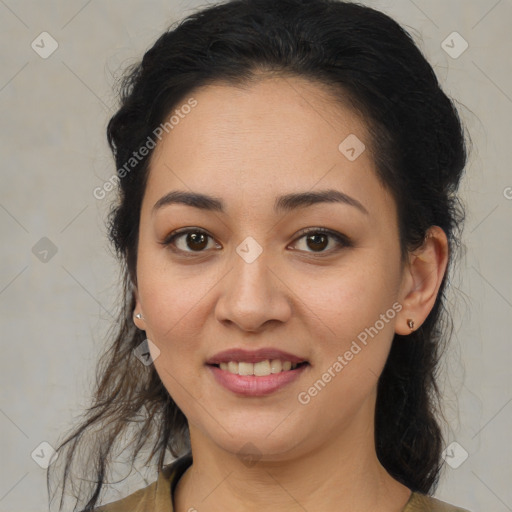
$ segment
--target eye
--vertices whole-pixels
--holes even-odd
[[[176,252],[190,253],[199,252],[197,253],[204,252],[204,249],[208,247],[208,238],[213,239],[210,235],[201,229],[193,228],[185,228],[172,232],[162,243],[163,246],[171,246],[172,250]],[[181,241],[181,248],[179,242],[176,241]],[[217,243],[218,249],[220,247]],[[187,248],[191,249],[193,250],[187,250]]]
[[[340,249],[343,247],[352,247],[352,242],[348,237],[340,233],[324,228],[306,228],[298,233],[302,235],[294,241],[296,242],[304,238],[309,247],[314,250],[306,252],[321,253],[329,253]],[[161,244],[165,246],[170,246],[173,251],[188,254],[205,252],[208,247],[208,239],[214,240],[209,234],[202,230],[197,228],[185,228],[172,232]],[[329,245],[329,238],[335,241],[335,247],[325,250]],[[221,248],[220,244],[215,244],[215,248]]]
[[[296,239],[297,240],[305,239],[307,246],[314,250],[305,252],[322,253],[330,253],[338,250],[344,247],[351,247],[352,245],[351,240],[346,236],[340,233],[324,228],[307,228],[298,233],[303,235]],[[335,241],[335,247],[328,250],[324,250],[329,244],[329,237]]]

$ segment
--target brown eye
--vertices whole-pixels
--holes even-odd
[[[316,251],[318,250],[322,251],[328,244],[328,236],[322,233],[320,234],[311,234],[306,236],[306,241],[307,239],[308,246]]]
[[[340,233],[323,228],[315,228],[301,231],[302,236],[295,240],[298,240],[304,239],[306,242],[306,247],[311,250],[305,250],[305,252],[319,253],[320,254],[336,251],[344,247],[348,247],[352,246],[350,239]],[[330,249],[325,250],[329,245],[330,238],[335,241],[334,247]]]
[[[203,252],[208,245],[208,242],[212,237],[202,230],[194,229],[189,229],[185,230],[181,230],[177,232],[173,232],[162,244],[166,246],[170,245],[176,247],[173,250],[186,253]]]
[[[207,236],[203,233],[188,233],[185,238],[185,242],[186,246],[194,250],[200,250],[204,249],[207,245]]]

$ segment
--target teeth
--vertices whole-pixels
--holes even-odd
[[[271,368],[269,359],[264,361],[259,362],[253,364],[254,375],[259,376],[265,376],[271,374]]]
[[[280,360],[279,359],[275,359],[270,361],[271,373],[278,373],[282,371],[282,364]]]
[[[241,375],[252,375],[253,373],[254,365],[251,363],[239,362],[238,365],[238,374]]]
[[[294,369],[299,365],[296,363],[292,363],[289,361],[282,361],[278,359],[268,360],[269,359],[255,363],[230,361],[229,363],[224,362],[220,364],[220,369],[227,371],[234,374],[245,375],[264,376]]]

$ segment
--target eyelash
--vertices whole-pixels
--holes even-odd
[[[334,239],[339,245],[338,247],[327,251],[313,252],[315,251],[304,251],[307,253],[321,256],[331,254],[345,248],[352,247],[353,243],[347,236],[332,230],[325,228],[305,228],[299,232],[293,243],[310,234],[321,234],[328,235]],[[182,228],[182,229],[174,231],[167,236],[165,240],[160,243],[164,246],[171,246],[178,237],[192,233],[197,233],[206,235],[208,237],[213,238],[204,230],[197,228]],[[206,252],[206,250],[198,251],[185,251],[173,247],[172,251],[186,255],[186,257],[193,256]]]

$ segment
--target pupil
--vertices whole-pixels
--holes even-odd
[[[325,247],[325,243],[323,245],[320,241],[319,243],[319,239],[324,239],[325,242],[326,237],[324,234],[312,234],[314,235],[309,235],[308,240],[309,241],[313,241],[313,244],[319,244],[323,247],[320,247],[320,249],[324,249]],[[311,244],[310,247],[311,248],[315,249],[315,247],[311,247]]]
[[[192,245],[197,243],[198,239],[202,236],[202,243],[198,244],[201,246],[190,247],[193,249],[202,249],[208,244],[204,243],[206,239],[205,235],[201,233],[189,233],[187,241],[187,243],[191,241],[192,241]]]

